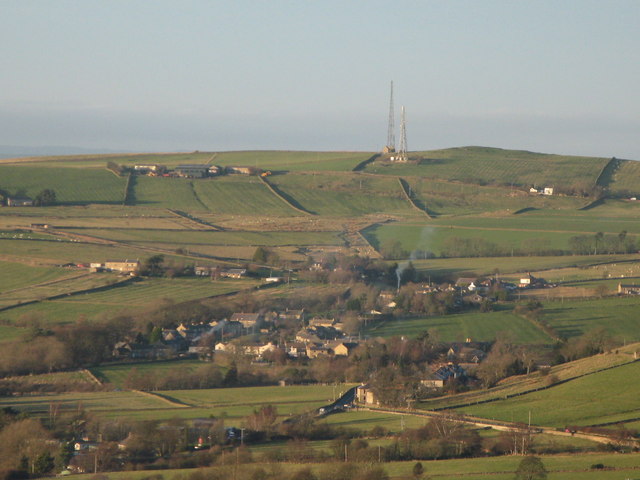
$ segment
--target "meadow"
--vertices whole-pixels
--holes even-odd
[[[532,424],[563,428],[569,425],[587,426],[611,422],[622,422],[629,419],[636,420],[640,412],[637,400],[640,390],[640,383],[628,381],[640,374],[640,363],[635,362],[573,380],[548,389],[494,402],[456,409],[463,413],[483,418],[526,423],[531,412]]]
[[[593,185],[600,172],[610,159],[601,158],[553,155],[529,152],[480,147],[462,147],[435,151],[416,152],[410,155],[424,157],[419,164],[410,163],[402,164],[378,161],[368,165],[365,171],[370,173],[409,176],[420,176],[476,184],[518,185],[542,187],[550,186]]]
[[[59,405],[61,412],[77,411],[80,407],[102,418],[128,418],[138,420],[165,420],[173,418],[196,418],[223,417],[228,426],[242,426],[242,418],[251,414],[255,410],[267,404],[275,406],[281,418],[314,410],[332,401],[334,391],[338,393],[354,385],[312,385],[310,386],[276,386],[208,389],[204,390],[180,390],[152,393],[133,391],[83,392],[13,397],[0,397],[0,408],[10,406],[18,410],[42,417],[48,416],[50,404]]]
[[[553,340],[546,334],[526,320],[512,313],[511,308],[506,310],[483,313],[476,311],[467,313],[428,317],[412,318],[402,318],[376,323],[365,329],[366,335],[373,337],[381,337],[404,336],[410,338],[414,338],[423,333],[432,330],[436,331],[441,341],[448,342],[462,342],[469,337],[475,341],[491,342],[501,333],[508,333],[514,342],[522,344],[552,344]]]
[[[400,214],[414,216],[418,214],[403,196],[401,188],[397,178],[387,177],[379,177],[355,174],[310,174],[293,174],[269,177],[269,181],[285,194],[292,199],[303,209],[313,214],[332,216],[355,216],[372,213]]]
[[[48,282],[72,275],[74,273],[60,268],[50,267],[45,267],[26,265],[22,263],[12,262],[0,261],[0,271],[3,273],[0,276],[0,297],[7,294],[9,291]]]
[[[124,389],[124,384],[127,377],[133,369],[142,374],[163,374],[175,371],[190,373],[203,366],[210,365],[210,363],[197,360],[186,359],[188,360],[178,359],[180,360],[172,360],[149,362],[141,362],[121,364],[115,364],[92,367],[90,371],[103,383],[112,385],[117,388]]]
[[[92,203],[115,204],[122,203],[124,196],[125,178],[116,176],[105,169],[88,170],[61,168],[37,168],[32,165],[26,166],[8,166],[0,165],[0,189],[5,191],[14,196],[20,194],[29,196],[33,198],[44,189],[53,189],[56,193],[56,201],[62,204],[83,204]]]

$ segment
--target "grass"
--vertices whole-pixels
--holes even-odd
[[[193,184],[195,180],[179,178],[168,178],[137,176],[135,179],[133,199],[132,203],[138,206],[146,206],[170,208],[187,211],[208,211],[207,207],[199,200],[194,191]]]
[[[501,381],[498,385],[488,389],[474,390],[458,394],[424,400],[418,407],[426,410],[439,409],[447,409],[466,404],[472,404],[489,400],[503,399],[507,396],[521,393],[548,386],[549,378],[553,376],[561,381],[574,379],[581,376],[589,374],[608,368],[627,364],[634,361],[633,353],[639,345],[635,344],[619,349],[614,353],[604,354],[588,357],[552,367],[548,375],[544,375],[539,372],[535,372],[529,375],[512,376]]]
[[[404,164],[394,164],[378,161],[367,166],[365,172],[408,176],[425,176],[432,178],[450,180],[476,184],[495,184],[508,186],[512,184],[538,187],[580,185],[589,186],[594,185],[597,177],[604,166],[608,163],[608,159],[601,158],[551,155],[531,152],[479,147],[462,147],[415,153],[426,159],[418,165],[410,163]]]
[[[595,329],[603,327],[609,334],[627,342],[640,341],[640,320],[636,313],[640,304],[640,298],[636,296],[622,296],[599,299],[592,299],[573,301],[561,301],[544,302],[544,319],[561,335],[569,337],[577,336]]]
[[[494,275],[497,269],[501,278],[510,277],[520,277],[516,274],[528,272],[551,281],[570,280],[578,280],[588,278],[601,278],[605,270],[613,275],[640,273],[640,269],[637,264],[628,261],[637,259],[637,255],[595,255],[572,256],[499,257],[455,258],[439,258],[424,260],[418,259],[412,261],[414,267],[425,275],[430,275],[436,278],[447,276],[479,276]]]
[[[33,198],[42,190],[48,188],[55,191],[57,202],[64,204],[78,204],[99,203],[114,204],[123,202],[123,195],[126,179],[122,177],[117,177],[110,171],[97,169],[39,168],[31,166],[0,166],[0,190],[4,190],[11,195],[24,194]]]
[[[116,418],[130,418],[138,420],[181,418],[205,418],[211,415],[225,417],[229,426],[241,426],[243,418],[267,403],[276,406],[281,417],[285,418],[290,415],[309,411],[331,402],[334,389],[331,385],[313,385],[309,386],[224,388],[217,389],[168,391],[159,392],[160,395],[126,391],[52,394],[10,398],[0,398],[0,408],[10,406],[36,416],[47,416],[50,403],[60,404],[61,411],[72,411],[81,407],[101,417]],[[189,406],[179,406],[166,401],[166,399],[181,402]],[[351,386],[343,385],[337,387],[336,392],[344,391]]]
[[[0,277],[0,295],[4,293],[8,290],[23,288],[31,285],[44,283],[70,275],[70,272],[61,268],[32,266],[20,263],[0,261],[0,271],[3,273]]]
[[[139,373],[158,374],[166,373],[177,370],[187,373],[192,372],[202,366],[210,364],[208,363],[196,360],[169,360],[165,361],[143,362],[99,366],[89,369],[101,382],[111,384],[118,388],[123,388],[125,380],[134,367]]]
[[[226,245],[253,246],[262,245],[267,246],[290,245],[300,246],[309,245],[339,245],[344,242],[338,237],[337,232],[312,232],[266,231],[228,231],[168,230],[152,229],[148,230],[132,229],[90,229],[76,230],[70,229],[69,232],[122,242],[136,242],[140,244],[180,244],[184,246],[195,245]]]
[[[459,411],[479,417],[527,423],[529,412],[531,411],[533,424],[562,428],[568,425],[578,425],[583,426],[637,418],[640,412],[637,401],[640,390],[640,384],[629,380],[640,375],[640,363],[635,362],[573,380],[546,390],[531,393],[517,397],[476,406],[460,408]]]
[[[217,154],[214,163],[220,165],[253,166],[264,170],[291,171],[350,171],[359,163],[371,157],[374,153],[368,152],[314,152],[292,151],[245,151],[243,152],[222,152]]]
[[[413,338],[426,331],[433,329],[438,332],[439,338],[446,342],[463,341],[467,338],[471,338],[475,341],[493,341],[500,332],[508,332],[512,334],[514,342],[526,344],[549,344],[554,342],[551,338],[526,320],[514,314],[509,310],[484,313],[474,312],[430,317],[390,320],[375,325],[365,330],[368,336],[385,338],[395,336],[404,336]]]
[[[270,216],[283,216],[300,215],[296,211],[275,195],[256,177],[236,176],[228,176],[202,181],[193,181],[194,189],[199,199],[207,208],[211,212],[218,214],[245,215],[251,215],[261,212]]]
[[[418,214],[403,196],[397,178],[389,178],[351,174],[290,174],[279,176],[270,177],[269,181],[285,194],[294,200],[304,209],[315,214],[333,216],[355,216],[373,213],[401,214],[414,216]]]
[[[631,194],[632,196],[636,196],[640,193],[638,179],[640,179],[640,164],[636,161],[622,161],[619,168],[617,170],[613,175],[612,181],[608,186],[609,191],[615,194]]]

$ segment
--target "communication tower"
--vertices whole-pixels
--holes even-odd
[[[408,158],[407,151],[406,128],[405,109],[404,105],[401,108],[401,115],[400,138],[400,142],[398,154],[396,157],[396,161],[401,162],[407,162]]]
[[[383,153],[391,153],[395,152],[395,131],[394,110],[393,87],[393,81],[391,81],[390,98],[389,114],[388,125],[388,132],[387,143],[383,150]]]

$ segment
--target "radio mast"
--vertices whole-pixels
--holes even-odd
[[[406,128],[405,112],[405,108],[403,105],[401,108],[401,117],[400,136],[400,140],[399,151],[395,161],[403,162],[407,162],[408,158],[407,151]]]
[[[387,143],[383,150],[383,153],[391,153],[395,152],[395,130],[394,109],[393,86],[393,81],[391,81],[390,96],[389,114],[388,123],[388,132]]]

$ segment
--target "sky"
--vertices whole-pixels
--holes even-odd
[[[68,146],[119,151],[332,150],[378,151],[386,144],[391,80],[394,85],[396,127],[400,124],[400,106],[405,105],[408,150],[421,150],[476,145],[554,153],[640,159],[640,0],[575,1],[335,0],[223,0],[0,0],[0,145],[41,146]]]

